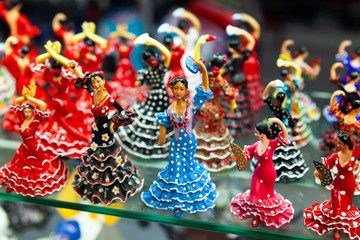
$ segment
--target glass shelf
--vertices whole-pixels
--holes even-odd
[[[0,192],[0,198],[5,200],[18,201],[49,206],[104,214],[147,221],[156,222],[206,230],[235,234],[257,238],[286,239],[325,239],[332,239],[332,233],[321,236],[314,232],[305,228],[304,223],[303,212],[305,208],[310,207],[312,203],[324,201],[330,199],[330,191],[327,190],[315,184],[313,175],[314,167],[312,161],[326,155],[317,148],[317,136],[315,135],[310,143],[301,150],[310,169],[303,179],[291,184],[275,183],[275,190],[291,201],[295,210],[294,218],[289,225],[276,229],[268,228],[260,223],[255,229],[251,225],[252,219],[241,221],[231,214],[229,210],[231,200],[237,193],[242,192],[250,188],[252,172],[248,171],[239,172],[235,169],[219,173],[211,173],[212,179],[215,183],[219,192],[219,196],[216,202],[216,208],[210,211],[204,213],[190,214],[186,214],[179,218],[175,218],[171,212],[152,209],[145,206],[140,199],[140,193],[131,198],[124,204],[114,204],[109,206],[97,205],[93,205],[88,202],[80,201],[79,197],[72,191],[63,190],[56,194],[46,197],[28,197],[22,196],[12,193],[6,193],[4,187]],[[155,161],[138,159],[128,156],[139,169],[141,176],[146,180],[142,191],[147,191],[159,172],[162,170],[168,161]],[[2,165],[11,160],[17,149],[20,143],[17,134],[6,134],[2,132],[0,142],[0,149],[1,153],[0,162]],[[321,135],[328,127],[322,122],[311,124],[311,128]],[[235,140],[241,147],[246,143],[251,143],[255,141],[254,135]],[[355,196],[353,202],[354,206],[360,206],[360,199]],[[74,168],[75,162],[71,160],[66,161],[72,171]],[[72,183],[72,179],[70,176],[68,184]],[[58,198],[66,198],[66,200],[59,200]]]

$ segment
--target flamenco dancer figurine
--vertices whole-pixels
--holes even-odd
[[[257,54],[257,48],[259,40],[261,33],[261,27],[257,20],[248,14],[244,13],[237,13],[232,16],[233,20],[237,22],[237,27],[241,28],[245,30],[250,33],[253,38],[254,38],[255,42],[253,49],[251,50],[251,54],[248,59],[244,63],[243,70],[245,77],[246,82],[246,86],[251,107],[253,110],[257,110],[261,108],[263,104],[261,100],[261,94],[263,91],[262,80],[260,74],[260,66]],[[245,39],[240,43],[244,46],[248,45],[248,41],[249,40]]]
[[[112,96],[115,98],[119,98],[122,106],[127,107],[133,106],[137,102],[143,102],[146,98],[146,94],[148,90],[148,86],[136,86],[135,84],[137,80],[137,74],[132,63],[130,58],[132,52],[134,48],[134,40],[136,39],[136,35],[128,31],[128,24],[118,24],[115,31],[111,33],[108,40],[110,47],[115,50],[118,55],[119,59],[116,68],[115,74],[111,81],[107,83],[111,87]]]
[[[184,54],[185,49],[186,45],[186,35],[178,28],[174,26],[172,26],[168,24],[162,24],[158,29],[158,33],[164,32],[168,34],[163,38],[163,43],[168,49],[171,53],[171,59],[169,67],[170,69],[170,73],[168,76],[166,83],[166,87],[168,94],[170,98],[170,103],[173,103],[175,101],[175,97],[172,96],[172,91],[170,86],[171,80],[177,77],[181,77],[185,78],[184,70],[183,69],[181,64],[181,60]],[[182,39],[182,44],[175,46],[174,42],[173,37],[170,33],[174,33]]]
[[[309,169],[306,164],[302,154],[300,150],[296,146],[293,141],[288,145],[286,145],[276,148],[273,155],[273,162],[276,172],[276,182],[293,182],[298,180],[302,178]],[[276,97],[276,104],[273,104],[272,99],[269,94],[271,88],[275,88],[283,86],[283,84],[280,80],[276,80],[270,82],[266,87],[263,93],[262,97],[263,101],[267,104],[271,111],[274,116],[282,121],[290,133],[290,129],[296,126],[297,122],[297,119],[293,119],[289,113],[286,109],[282,108],[282,104],[286,95],[282,92],[277,92]],[[257,159],[253,158],[250,166],[253,171],[256,167],[257,163]],[[272,134],[276,136],[279,132],[278,125],[273,124],[276,126],[276,129],[272,129]]]
[[[30,58],[33,61],[38,54],[37,50],[31,42],[31,38],[38,36],[41,33],[39,28],[35,26],[31,25],[30,21],[25,15],[20,12],[22,7],[22,5],[19,0],[10,0],[6,1],[2,1],[0,4],[0,18],[4,20],[8,24],[10,31],[10,35],[17,38],[19,42],[16,47],[15,51],[20,50],[24,45],[28,45]]]
[[[279,65],[283,61],[291,61],[297,64],[300,68],[302,72],[298,79],[298,85],[297,89],[296,94],[301,112],[300,113],[304,120],[308,123],[316,121],[320,118],[321,114],[319,109],[316,104],[307,94],[303,92],[305,85],[303,76],[306,76],[308,79],[313,80],[317,77],[321,69],[320,66],[320,59],[313,59],[308,62],[304,61],[309,57],[309,52],[306,46],[301,46],[295,51],[294,58],[292,57],[291,53],[288,49],[288,47],[295,44],[294,40],[289,39],[284,41],[281,47],[281,51],[278,62]]]
[[[334,166],[339,170],[332,184],[331,193],[331,200],[328,200],[320,204],[315,202],[310,208],[306,208],[304,212],[305,222],[306,228],[316,231],[320,236],[330,231],[334,231],[334,239],[339,240],[340,238],[340,231],[344,233],[351,239],[360,239],[360,213],[356,206],[352,206],[352,199],[357,184],[354,176],[355,162],[360,156],[360,149],[353,149],[354,143],[349,135],[345,133],[341,133],[337,136],[336,143],[337,152],[328,157],[321,158],[321,161],[326,167],[330,169]],[[322,174],[317,170],[313,174],[319,178]]]
[[[38,145],[38,140],[35,135],[35,133],[40,124],[49,117],[50,112],[46,111],[46,103],[34,97],[36,90],[36,86],[31,86],[28,88],[23,87],[22,96],[17,98],[15,101],[16,106],[12,106],[10,110],[15,111],[21,123],[19,132],[23,140],[12,161],[0,168],[0,186],[8,186],[6,192],[10,192],[14,191],[19,194],[32,197],[49,195],[61,189],[66,184],[68,172],[67,166],[54,154],[44,153]],[[26,101],[36,105],[40,108],[38,109],[30,104],[20,104]]]
[[[213,93],[213,97],[204,103],[204,107],[200,109],[200,125],[195,128],[195,133],[198,143],[197,151],[195,154],[195,159],[200,162],[205,164],[205,168],[209,171],[216,172],[232,168],[237,164],[232,158],[232,154],[230,145],[233,141],[233,138],[223,121],[225,113],[220,101],[223,94],[224,99],[230,102],[230,110],[234,113],[237,107],[236,99],[237,89],[229,86],[226,80],[222,77],[221,73],[222,69],[226,62],[226,55],[216,54],[210,59],[210,66],[212,67],[212,71],[209,75],[210,87]]]
[[[342,68],[345,66],[341,63],[337,62],[332,65],[330,72],[330,81],[339,87],[345,94],[342,98],[339,103],[339,109],[343,114],[347,114],[359,107],[359,101],[360,99],[358,89],[358,84],[360,80],[359,72],[355,70],[350,72],[350,76],[346,76],[346,83],[344,83],[339,74],[335,73],[338,68]],[[329,106],[324,109],[323,113],[327,120],[332,124],[319,140],[319,148],[325,151],[329,154],[333,154],[336,150],[335,145],[335,141],[340,128],[338,120],[334,115],[327,110]],[[360,147],[360,138],[356,134],[351,137],[355,140],[355,148]]]
[[[40,126],[36,134],[39,138],[39,146],[45,151],[49,151],[56,155],[73,158],[80,158],[85,152],[90,144],[91,134],[91,126],[93,122],[93,117],[90,110],[90,103],[84,102],[81,98],[73,102],[68,95],[70,88],[70,84],[73,84],[77,77],[72,71],[62,66],[60,62],[51,59],[50,55],[45,53],[41,55],[36,59],[38,63],[34,68],[35,71],[43,73],[47,81],[53,89],[50,105],[51,111],[50,118],[47,122]],[[47,45],[52,48],[57,48],[59,53],[62,45],[58,42],[53,43],[48,41]]]
[[[79,62],[83,70],[89,72],[100,71],[102,67],[102,63],[106,53],[109,51],[107,40],[96,34],[95,33],[96,25],[92,22],[84,22],[82,25],[83,32],[76,34],[73,38],[73,43],[79,43]]]
[[[226,111],[224,123],[230,130],[230,134],[234,137],[241,137],[249,134],[253,126],[254,117],[249,98],[247,84],[244,73],[244,64],[250,56],[255,44],[254,39],[246,30],[235,27],[229,25],[226,30],[228,35],[232,36],[228,43],[228,49],[231,53],[230,61],[226,65],[223,71],[227,76],[229,83],[239,91],[236,97],[236,102],[238,106],[236,112]],[[245,38],[248,42],[246,46],[242,46],[240,36]],[[230,110],[229,102],[223,102],[223,105],[226,110]]]
[[[258,123],[255,128],[255,136],[260,140],[250,146],[246,145],[244,149],[246,160],[250,161],[255,155],[258,160],[258,163],[253,175],[251,183],[251,189],[246,191],[245,193],[240,193],[232,199],[230,211],[236,216],[242,220],[253,216],[252,226],[256,227],[260,220],[268,227],[278,228],[287,224],[292,220],[294,212],[291,202],[278,193],[274,192],[274,185],[276,177],[276,172],[272,160],[275,149],[281,146],[290,144],[290,140],[285,126],[282,121],[276,118],[271,118],[268,120],[270,124],[275,123],[279,125],[281,129],[281,131],[278,138],[272,140],[271,132],[268,126],[264,123]]]
[[[284,84],[284,92],[288,100],[284,102],[284,107],[288,110],[292,117],[298,119],[296,126],[292,130],[291,134],[295,143],[298,148],[302,147],[309,143],[312,136],[312,132],[305,121],[303,116],[298,97],[297,93],[299,85],[299,81],[302,72],[298,64],[294,62],[286,61],[279,67],[290,67],[290,72],[288,69],[284,68],[281,69],[281,73],[285,79]]]
[[[336,55],[336,60],[342,63],[346,66],[346,74],[343,79],[342,83],[345,84],[347,79],[346,80],[346,76],[350,76],[351,71],[357,70],[356,71],[360,72],[360,47],[356,48],[350,55],[345,49],[353,44],[351,40],[345,40],[340,43],[338,50],[338,52]]]
[[[116,142],[114,138],[114,132],[118,127],[131,124],[134,120],[135,114],[122,108],[105,89],[105,81],[102,72],[96,72],[83,74],[77,66],[75,60],[69,60],[58,54],[45,44],[46,49],[53,58],[74,71],[78,78],[75,84],[77,88],[83,88],[87,90],[91,96],[92,100],[91,110],[94,116],[94,122],[92,126],[92,142],[90,147],[82,157],[82,161],[77,168],[77,174],[72,185],[73,188],[81,198],[90,200],[93,204],[101,203],[108,205],[115,202],[122,203],[126,201],[128,197],[135,195],[143,187],[143,179],[139,177],[138,169],[132,165],[132,164],[123,153],[121,148]],[[109,112],[112,106],[118,110],[109,120]]]
[[[171,87],[176,100],[166,111],[157,114],[157,120],[160,125],[160,130],[159,145],[165,144],[166,138],[166,128],[172,124],[175,129],[175,136],[171,139],[170,150],[169,163],[158,175],[158,179],[153,183],[148,191],[142,194],[142,201],[149,207],[170,211],[172,211],[177,218],[186,212],[186,214],[207,211],[215,207],[214,202],[218,194],[215,188],[215,184],[210,181],[210,176],[202,164],[195,161],[194,156],[196,149],[196,138],[192,128],[192,123],[195,112],[202,106],[207,99],[211,98],[212,93],[209,89],[209,83],[206,68],[203,63],[198,60],[195,62],[199,67],[203,73],[203,81],[202,86],[198,86],[194,98],[185,99],[185,95],[189,92],[188,87],[188,81],[184,78],[178,77],[172,80]]]
[[[148,34],[143,34],[136,39],[134,44],[144,44],[156,47],[165,57],[165,61],[158,60],[155,51],[149,47],[145,48],[142,53],[142,59],[149,69],[138,71],[138,84],[146,85],[150,85],[150,89],[147,96],[146,100],[133,106],[133,110],[137,116],[133,124],[119,129],[117,133],[119,137],[119,141],[121,145],[128,154],[145,159],[164,159],[168,156],[168,152],[171,138],[175,132],[171,131],[167,134],[167,143],[161,146],[157,144],[159,132],[159,126],[156,120],[156,112],[164,111],[169,106],[169,98],[166,91],[164,83],[164,77],[165,73],[168,69],[171,58],[171,54],[168,49],[156,40],[148,36]]]

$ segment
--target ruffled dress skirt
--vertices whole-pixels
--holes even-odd
[[[78,175],[75,176],[75,180],[72,184],[72,187],[81,198],[90,200],[93,204],[101,203],[108,205],[115,202],[122,203],[126,201],[128,197],[132,196],[139,192],[143,186],[143,179],[139,177],[138,168],[132,165],[132,164],[122,152],[121,147],[114,142],[111,146],[102,147],[93,145],[82,157],[82,163],[77,168]]]
[[[182,168],[177,173],[171,171],[172,168],[176,169],[177,165],[170,164],[165,167],[165,169],[160,172],[156,181],[151,185],[150,189],[142,194],[142,200],[146,205],[150,207],[174,212],[178,210],[185,214],[200,212],[204,212],[215,207],[214,201],[217,197],[218,193],[215,188],[215,184],[210,181],[210,175],[205,169],[203,164],[199,164],[193,161],[190,164],[192,171],[183,171]]]
[[[292,219],[294,214],[294,210],[291,203],[281,195],[275,192],[274,193],[273,197],[268,196],[267,198],[263,199],[259,198],[255,200],[256,204],[250,201],[250,190],[248,190],[244,193],[241,193],[234,197],[231,202],[231,206],[230,211],[241,220],[253,217],[258,217],[267,227],[278,228],[282,226],[287,225]]]
[[[360,239],[360,213],[358,209],[354,206],[349,206],[347,211],[344,211],[339,214],[334,214],[332,208],[331,199],[320,204],[318,203],[314,203],[311,208],[306,208],[304,212],[305,222],[306,228],[316,231],[320,236],[330,231],[337,230],[341,230],[351,239]]]

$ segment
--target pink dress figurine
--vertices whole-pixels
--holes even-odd
[[[15,102],[17,106],[12,106],[10,111],[15,111],[20,121],[21,125],[19,132],[22,137],[23,141],[16,153],[12,161],[8,163],[0,169],[0,187],[4,186],[8,186],[6,191],[10,192],[14,191],[19,194],[32,197],[37,196],[43,196],[48,195],[60,190],[66,184],[68,172],[67,166],[55,155],[53,154],[44,153],[38,144],[38,140],[35,135],[35,133],[40,124],[49,117],[50,112],[46,111],[46,103],[33,97],[28,92],[21,97],[17,98]],[[34,108],[32,105],[28,104],[18,105],[27,100],[39,106],[40,110]]]
[[[252,224],[254,228],[261,221],[268,227],[278,228],[287,224],[293,219],[294,211],[291,202],[278,193],[274,192],[274,185],[276,177],[276,172],[272,160],[275,149],[281,146],[290,144],[290,140],[285,126],[278,118],[270,118],[268,123],[277,123],[281,128],[282,132],[279,133],[279,137],[275,139],[271,139],[271,132],[268,126],[264,123],[258,123],[255,128],[255,136],[260,140],[250,146],[246,145],[244,151],[247,161],[250,161],[255,155],[258,160],[258,164],[255,169],[251,183],[251,189],[246,191],[245,193],[240,193],[232,199],[230,211],[241,220],[251,217],[253,217]]]
[[[330,231],[334,231],[334,239],[339,240],[340,238],[340,232],[342,231],[351,239],[360,239],[360,213],[356,206],[352,205],[352,199],[356,186],[356,181],[354,176],[355,162],[360,156],[360,149],[353,149],[354,143],[349,134],[341,133],[337,136],[336,143],[336,147],[338,151],[330,156],[322,158],[321,162],[329,169],[336,165],[338,172],[332,184],[331,195],[331,200],[324,201],[322,204],[314,203],[310,208],[306,208],[304,212],[305,222],[306,227],[315,231],[320,235],[322,235]],[[321,173],[316,170],[314,174],[316,177],[320,177]]]

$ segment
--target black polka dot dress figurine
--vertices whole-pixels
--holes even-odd
[[[91,144],[87,151],[83,154],[81,163],[77,166],[77,170],[72,187],[75,191],[82,199],[86,199],[95,204],[100,203],[107,205],[114,203],[122,203],[142,189],[143,185],[143,180],[139,175],[138,168],[132,165],[132,162],[128,160],[122,149],[114,139],[114,132],[119,128],[131,124],[134,120],[135,114],[128,110],[124,110],[107,91],[105,88],[105,80],[103,76],[103,72],[82,73],[80,69],[76,67],[77,63],[73,60],[69,60],[58,54],[52,49],[51,44],[48,43],[45,47],[53,58],[73,70],[78,78],[75,83],[75,87],[86,89],[90,94],[92,101],[91,111],[94,117],[94,122],[92,126]],[[110,119],[110,111],[113,107],[117,110]]]
[[[171,54],[167,48],[157,41],[146,34],[143,34],[136,39],[134,44],[144,44],[156,47],[165,57],[164,61],[158,60],[156,53],[152,48],[148,47],[142,51],[142,59],[148,68],[138,72],[138,84],[149,85],[150,87],[146,100],[140,103],[135,103],[132,110],[136,113],[136,118],[133,124],[122,128],[119,128],[117,132],[120,144],[125,151],[130,155],[145,159],[166,159],[168,156],[170,140],[174,134],[174,130],[170,130],[167,135],[167,143],[162,146],[158,146],[159,126],[156,120],[156,113],[166,110],[169,104],[169,99],[164,82],[164,76],[168,69],[171,58]]]
[[[274,151],[273,158],[273,163],[277,174],[276,181],[279,182],[293,182],[298,180],[302,178],[306,173],[309,169],[307,166],[302,154],[293,141],[288,145],[284,145],[279,147]],[[272,104],[272,98],[268,95],[271,88],[279,87],[284,85],[281,80],[276,80],[270,82],[265,89],[262,96],[263,100],[268,106],[275,117],[280,119],[288,129],[288,132],[290,132],[292,127],[296,126],[297,119],[292,118],[288,111],[281,106],[286,95],[282,92],[278,92],[276,96],[276,104]],[[253,158],[250,166],[253,171],[256,167],[257,163],[257,159]],[[277,135],[280,131],[275,125],[271,126],[273,134]]]

